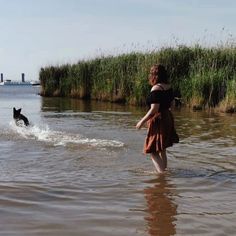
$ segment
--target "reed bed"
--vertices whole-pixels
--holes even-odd
[[[90,60],[82,61],[72,65],[68,64],[41,68],[39,76],[42,87],[41,95],[46,96],[59,96],[115,102],[119,102],[136,105],[144,105],[146,97],[150,88],[147,82],[150,67],[154,64],[159,63],[164,64],[169,72],[170,80],[174,89],[175,95],[181,98],[182,103],[195,109],[201,109],[215,107],[225,111],[236,111],[236,75],[235,71],[236,65],[236,47],[231,45],[208,48],[201,47],[198,45],[191,47],[183,46],[162,48],[156,51],[148,52],[134,52],[123,54],[116,56],[104,56]]]

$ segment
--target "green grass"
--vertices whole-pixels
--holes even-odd
[[[235,73],[236,63],[236,47],[230,45],[208,48],[204,48],[197,45],[193,47],[188,47],[184,46],[163,48],[154,52],[139,53],[134,52],[126,54],[96,58],[92,60],[85,61],[81,61],[76,64],[69,65],[51,66],[41,69],[39,77],[42,85],[41,95],[46,96],[58,96],[73,97],[87,99],[94,99],[104,101],[128,103],[128,104],[141,105],[145,104],[146,97],[150,89],[147,80],[151,65],[158,63],[164,64],[169,72],[171,82],[176,94],[180,94],[184,103],[190,107],[199,106],[203,108],[216,107],[227,108],[236,106],[236,86],[236,77]]]

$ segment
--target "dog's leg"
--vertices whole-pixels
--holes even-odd
[[[21,118],[23,120],[25,125],[28,126],[29,125],[29,121],[28,120],[25,116],[21,114],[20,116],[20,120]]]

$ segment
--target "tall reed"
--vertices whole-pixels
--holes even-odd
[[[227,104],[235,105],[235,87],[236,50],[236,46],[224,46],[208,48],[204,48],[197,45],[190,47],[183,46],[162,48],[157,51],[143,53],[137,52],[133,52],[116,56],[101,57],[86,61],[79,61],[78,63],[70,65],[51,66],[41,69],[39,77],[41,82],[43,96],[61,96],[101,100],[106,101],[127,103],[137,105],[141,105],[145,104],[146,96],[150,88],[147,82],[150,66],[156,63],[160,63],[164,64],[169,72],[170,78],[172,84],[176,95],[181,97],[182,101],[187,105],[192,107],[196,106],[205,107],[213,107],[224,104],[222,102],[227,100]]]

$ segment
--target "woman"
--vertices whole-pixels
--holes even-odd
[[[163,173],[167,167],[167,163],[166,148],[172,146],[174,142],[178,142],[178,136],[175,131],[174,125],[174,121],[173,116],[170,110],[171,104],[174,98],[173,93],[171,86],[168,82],[168,78],[166,68],[162,65],[155,65],[151,67],[149,78],[149,84],[152,86],[151,91],[147,99],[147,104],[149,109],[145,116],[137,123],[136,128],[139,129],[148,121],[148,130],[147,135],[144,146],[144,153],[151,153],[151,158],[158,173]]]

